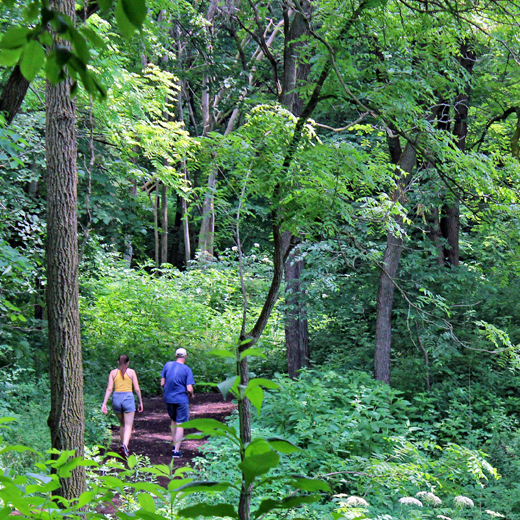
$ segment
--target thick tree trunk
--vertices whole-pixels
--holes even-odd
[[[389,232],[381,271],[376,311],[376,337],[374,359],[374,371],[376,380],[383,381],[390,385],[391,337],[391,318],[395,288],[394,281],[397,272],[403,245],[403,237]],[[408,142],[403,152],[400,162],[400,166],[403,171],[410,174],[415,166],[416,160],[416,152]],[[397,188],[392,197],[395,201],[400,202],[404,201],[406,187],[412,175],[402,176]],[[396,223],[400,229],[403,223],[401,218],[397,218]]]
[[[70,78],[54,86],[47,84],[46,119],[47,205],[47,306],[49,333],[51,400],[51,410],[48,421],[51,433],[52,447],[61,450],[74,450],[77,456],[82,456],[84,448],[84,410],[82,357],[78,300],[77,190],[76,108],[70,97]],[[68,499],[78,497],[86,488],[84,467],[76,467],[69,478],[61,479],[61,489],[55,492]],[[75,1],[71,0],[54,1],[50,6],[74,18]]]
[[[300,249],[295,249],[290,254],[284,267],[285,280],[286,284],[285,293],[286,304],[285,321],[285,341],[289,376],[293,379],[297,377],[298,370],[309,365],[309,349],[308,322],[306,316],[306,308],[300,279],[304,268],[304,261],[300,257]],[[292,9],[288,2],[284,4],[284,30],[285,36],[284,59],[284,66],[280,102],[299,118],[303,109],[303,100],[296,90],[299,85],[307,80],[310,69],[310,65],[299,58],[304,44],[301,40],[308,32],[304,15],[311,13],[311,4],[305,0],[301,4],[304,13],[296,12],[290,20]],[[284,233],[284,241],[289,243],[291,239],[290,233]]]

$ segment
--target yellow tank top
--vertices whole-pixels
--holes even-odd
[[[132,378],[128,375],[127,371],[123,380],[120,369],[118,370],[116,375],[114,379],[115,391],[118,392],[132,392],[133,388],[133,382]]]

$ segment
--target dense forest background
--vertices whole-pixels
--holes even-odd
[[[60,438],[57,410],[67,406],[58,375],[74,368],[86,450],[108,441],[109,420],[99,411],[108,373],[121,353],[128,354],[146,396],[158,395],[160,369],[178,346],[188,349],[199,392],[214,392],[222,381],[238,372],[245,389],[251,376],[275,381],[281,389],[264,392],[262,413],[256,414],[258,395],[250,393],[253,410],[241,408],[230,424],[251,420],[252,435],[283,436],[305,452],[285,456],[274,471],[323,479],[331,488],[320,499],[264,518],[488,518],[520,519],[520,301],[520,222],[518,185],[520,176],[520,6],[516,1],[372,0],[191,1],[107,2],[7,2],[1,6],[0,79],[0,415],[17,419],[3,434],[2,444],[71,450]],[[225,436],[216,436],[195,471],[198,479],[236,478],[238,470]],[[32,452],[0,451],[0,468],[23,475],[38,458]],[[288,490],[274,479],[260,498],[286,496]],[[139,511],[139,502],[128,500],[126,511]],[[239,357],[254,346],[255,357]],[[237,518],[246,518],[241,501]]]

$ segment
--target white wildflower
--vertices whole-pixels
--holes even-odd
[[[326,298],[329,296],[326,294],[322,294],[322,298]]]
[[[457,496],[453,499],[455,504],[458,507],[474,507],[474,503],[470,498],[463,496]]]
[[[506,518],[505,517],[505,516],[497,512],[489,510],[485,510],[486,513],[494,517]]]
[[[433,505],[433,506],[437,506],[442,504],[442,500],[434,494],[431,492],[421,491],[416,494],[416,497],[420,499],[424,502]]]
[[[369,507],[369,506],[368,502],[364,499],[360,497],[356,496],[349,496],[345,502],[346,507]]]
[[[262,262],[269,263],[271,262],[269,258],[265,257],[262,259]]]
[[[238,251],[238,247],[236,246],[234,246],[230,249],[232,249],[232,251]]]
[[[451,518],[443,515],[437,515],[437,518],[443,520],[452,520]]]
[[[258,248],[259,247],[259,243],[255,243],[253,244],[255,248],[256,246]]]
[[[407,505],[415,505],[413,506],[423,507],[423,505],[421,501],[413,497],[403,497],[399,499],[399,503]]]

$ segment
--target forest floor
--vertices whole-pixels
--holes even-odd
[[[172,459],[172,439],[170,427],[171,421],[167,413],[166,408],[161,396],[143,399],[143,413],[135,413],[134,428],[129,448],[131,453],[148,456],[151,464],[165,464],[169,465]],[[221,394],[196,394],[194,398],[190,400],[190,419],[211,418],[222,421],[237,407],[230,401],[224,401]],[[182,442],[181,449],[184,457],[174,459],[174,465],[179,467],[189,464],[195,456],[203,456],[199,449],[207,440],[188,439]],[[118,426],[112,426],[112,449],[118,453],[120,443]],[[195,433],[196,430],[187,429],[183,434]]]

